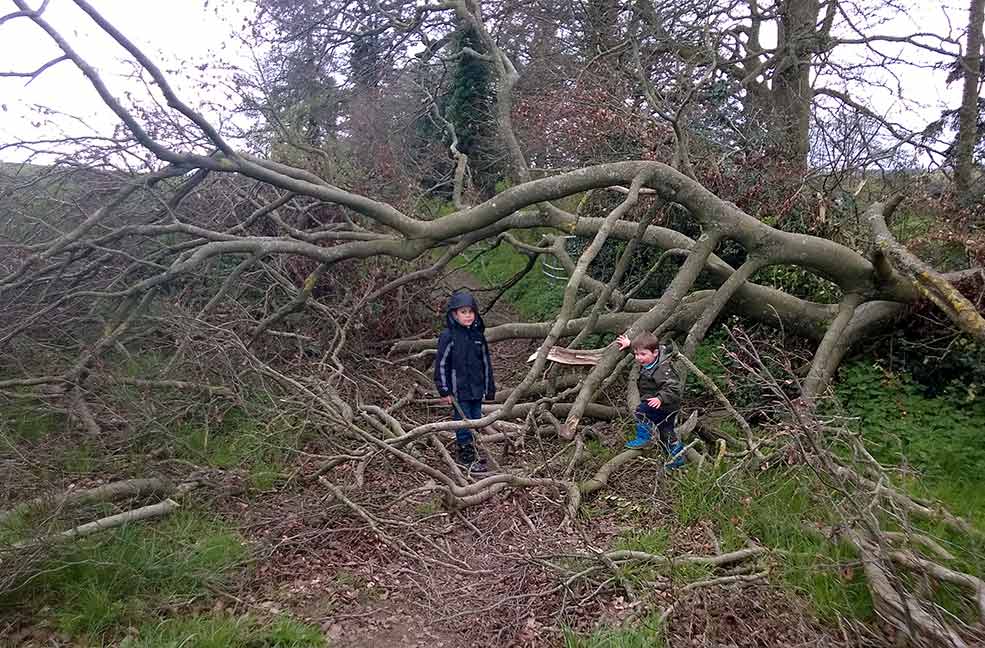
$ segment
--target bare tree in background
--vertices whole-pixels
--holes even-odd
[[[958,131],[955,155],[955,182],[957,191],[967,201],[975,183],[975,146],[979,139],[980,91],[983,39],[983,21],[985,21],[985,3],[980,0],[970,0],[968,23],[964,56],[960,60],[963,83],[962,97],[958,120]]]

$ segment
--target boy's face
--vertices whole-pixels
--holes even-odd
[[[469,306],[463,306],[452,311],[452,313],[457,322],[466,328],[472,325],[475,320],[475,311]]]
[[[634,349],[634,356],[636,360],[641,366],[645,366],[651,364],[657,357],[656,351],[642,348],[640,349]]]

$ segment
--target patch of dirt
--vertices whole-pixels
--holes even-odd
[[[639,601],[632,604],[618,584],[602,576],[561,586],[567,575],[548,566],[614,547],[620,533],[641,528],[666,528],[672,554],[712,552],[707,535],[701,527],[676,528],[666,485],[654,482],[657,462],[647,461],[621,474],[602,498],[588,502],[592,515],[562,529],[562,494],[543,490],[509,491],[480,506],[456,513],[441,510],[433,495],[412,496],[394,508],[379,508],[397,494],[412,489],[414,480],[385,464],[366,474],[366,486],[346,492],[376,516],[389,542],[376,534],[346,507],[325,499],[325,491],[314,487],[269,496],[241,511],[260,558],[251,578],[241,583],[237,596],[254,608],[288,612],[320,626],[335,646],[499,646],[534,647],[563,645],[562,625],[587,633],[600,625],[613,626],[674,606],[667,623],[671,646],[848,646],[843,635],[814,621],[805,607],[785,593],[765,584],[706,587],[686,593],[663,575],[655,578],[656,591],[639,590]],[[353,470],[339,470],[331,477],[337,485],[351,484]],[[607,442],[621,443],[621,438],[608,437]]]
[[[763,646],[811,646],[816,648],[855,645],[852,641],[825,628],[813,618],[806,606],[784,593],[764,584],[754,584],[741,587],[729,586],[696,589],[681,597],[676,603],[673,614],[669,619],[667,627],[671,646],[727,646],[737,648],[755,648]]]

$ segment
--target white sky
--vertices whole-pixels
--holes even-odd
[[[164,71],[180,97],[194,105],[205,99],[232,107],[221,90],[204,88],[199,81],[222,81],[226,77],[220,71],[224,63],[250,67],[250,53],[236,36],[251,8],[249,1],[208,3],[203,0],[92,0],[92,5]],[[59,130],[75,134],[110,134],[119,120],[108,110],[92,87],[72,62],[64,61],[29,83],[23,78],[0,78],[0,142],[55,136]],[[142,86],[124,76],[132,69],[125,61],[129,55],[100,30],[91,19],[68,0],[52,0],[43,17],[60,30],[74,48],[95,68],[116,97],[123,99],[128,90],[139,93]],[[31,71],[60,54],[60,50],[42,30],[28,19],[19,18],[0,25],[0,63],[4,71]],[[36,106],[46,106],[80,118],[85,123],[59,116],[48,117]],[[0,16],[17,10],[11,0],[0,0]],[[10,152],[3,152],[0,159],[21,158]],[[211,65],[204,73],[195,67],[206,63]],[[213,113],[206,116],[218,121],[219,115]],[[30,0],[32,5],[39,6],[41,0]]]
[[[168,76],[181,97],[193,104],[210,99],[226,110],[204,112],[215,124],[223,121],[236,103],[218,89],[200,83],[221,81],[225,76],[219,71],[224,63],[251,68],[251,54],[237,36],[253,9],[251,0],[191,0],[90,0],[96,8],[164,70],[178,70]],[[0,78],[0,143],[55,135],[59,131],[72,134],[110,134],[117,122],[73,63],[65,61],[25,86],[25,79]],[[100,73],[115,95],[121,98],[128,89],[140,93],[140,86],[123,77],[130,68],[122,62],[125,52],[108,38],[69,0],[51,0],[45,15]],[[863,98],[879,112],[915,129],[938,117],[943,106],[956,107],[960,97],[960,82],[946,88],[944,71],[910,70],[902,77],[908,102],[888,95]],[[60,53],[47,36],[27,19],[19,18],[0,25],[0,68],[29,72]],[[959,33],[965,26],[965,10],[960,7],[946,10],[953,22],[949,25],[941,4],[932,0],[916,0],[912,18],[903,18],[877,30],[881,33],[904,33],[915,30]],[[40,104],[82,118],[85,124],[60,116],[47,117],[36,108]],[[0,0],[0,15],[17,10],[11,0]],[[23,159],[9,151],[2,151],[0,159]],[[205,63],[212,67],[203,72],[194,67]],[[888,53],[899,47],[882,44]],[[29,0],[36,7],[42,0]]]

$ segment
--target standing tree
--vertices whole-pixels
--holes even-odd
[[[981,78],[983,38],[983,21],[985,21],[985,0],[971,0],[969,7],[969,15],[964,56],[960,60],[961,76],[963,80],[962,100],[958,118],[958,131],[955,154],[955,185],[960,196],[966,201],[974,200],[975,166],[975,148],[980,136],[979,128],[980,106],[980,84]]]
[[[466,25],[455,33],[452,47],[455,64],[450,81],[445,113],[458,141],[458,150],[468,158],[475,186],[480,196],[486,198],[494,195],[501,165],[496,144],[497,131],[493,111],[495,105],[494,88],[488,57],[481,52],[482,44],[474,29]]]

